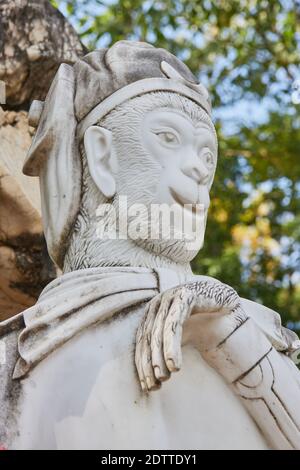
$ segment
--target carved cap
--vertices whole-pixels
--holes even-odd
[[[74,104],[76,117],[79,122],[99,103],[117,91],[126,86],[137,81],[149,78],[166,78],[166,73],[164,73],[161,67],[161,63],[165,62],[175,69],[180,77],[188,82],[191,87],[198,85],[197,80],[186,65],[172,54],[164,49],[158,48],[146,43],[129,41],[119,41],[113,45],[110,49],[102,49],[91,52],[75,63],[74,68],[76,84],[76,90]]]

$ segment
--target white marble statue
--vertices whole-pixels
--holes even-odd
[[[50,255],[64,273],[45,288],[36,305],[0,325],[0,344],[2,353],[0,365],[0,444],[15,449],[300,449],[300,374],[292,359],[298,356],[300,344],[295,334],[281,326],[279,314],[259,304],[243,299],[230,287],[213,278],[193,275],[189,264],[202,246],[209,203],[209,194],[217,164],[217,141],[207,92],[181,61],[166,51],[144,43],[121,41],[110,48],[92,52],[72,66],[61,64],[44,103],[33,101],[29,120],[37,129],[24,168],[26,175],[39,176],[44,229]],[[149,216],[152,207],[174,208],[174,218],[167,218],[168,210],[164,213],[170,232],[163,232],[160,216]],[[132,208],[139,203],[138,231]],[[181,215],[189,223],[178,224]]]

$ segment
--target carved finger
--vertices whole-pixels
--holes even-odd
[[[173,290],[168,295],[164,295],[160,306],[155,319],[152,331],[151,340],[152,364],[154,371],[155,377],[160,381],[164,381],[170,379],[170,372],[165,362],[164,355],[163,338],[164,326],[166,318],[169,312],[170,307],[173,301]]]
[[[154,323],[161,301],[161,296],[157,296],[152,300],[150,302],[149,307],[147,311],[142,335],[143,335],[141,343],[141,365],[143,373],[144,378],[144,382],[148,391],[159,389],[161,383],[156,379],[153,368],[152,364],[151,341],[151,335]]]
[[[160,302],[160,298],[159,300],[157,296],[149,302],[146,307],[144,315],[140,325],[137,331],[136,338],[135,358],[135,362],[142,390],[147,391],[146,377],[145,377],[143,369],[143,356],[147,350],[147,343],[145,347],[145,337],[148,325],[149,325],[149,312],[151,308],[155,305]]]
[[[142,350],[143,342],[143,336],[145,324],[149,308],[149,303],[145,309],[145,313],[143,318],[138,328],[136,336],[135,358],[135,363],[142,390],[145,392],[147,389],[145,381],[145,379],[142,366],[142,360],[143,348]]]
[[[163,338],[164,352],[164,356],[165,362],[170,372],[176,372],[181,368],[182,362],[182,331],[184,323],[191,314],[195,301],[194,296],[187,292],[180,292],[174,300],[165,322]]]

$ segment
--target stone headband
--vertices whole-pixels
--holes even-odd
[[[137,97],[150,92],[159,91],[173,92],[184,96],[193,101],[205,110],[208,115],[211,116],[211,107],[207,90],[201,83],[197,84],[188,81],[181,76],[171,65],[162,60],[161,68],[167,78],[162,78],[158,77],[139,80],[117,90],[102,101],[91,110],[82,120],[78,122],[77,129],[77,138],[81,141],[87,128],[96,123],[116,107],[129,99]],[[34,127],[38,127],[43,108],[45,103],[35,100],[32,103],[29,114],[29,124]]]

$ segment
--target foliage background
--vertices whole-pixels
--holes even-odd
[[[115,1],[83,0],[51,1],[71,22],[88,48],[106,47],[121,39],[143,40],[167,49],[182,58],[196,75],[209,88],[214,108],[214,119],[219,137],[219,165],[212,193],[212,202],[207,230],[205,246],[193,263],[193,267],[196,272],[216,277],[236,288],[241,295],[260,302],[280,312],[284,323],[300,332],[300,105],[294,104],[291,99],[293,82],[300,77],[300,2],[295,0],[213,0],[131,0]]]

